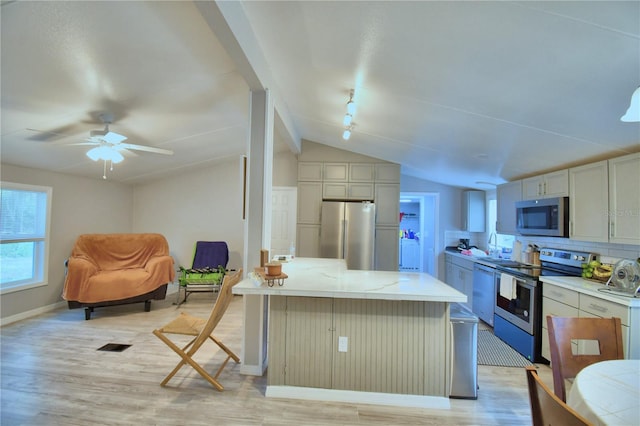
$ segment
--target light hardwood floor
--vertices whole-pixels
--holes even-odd
[[[58,310],[0,328],[1,357],[0,396],[0,425],[132,425],[326,425],[522,425],[531,424],[525,372],[522,368],[479,366],[479,396],[477,400],[451,400],[451,410],[438,410],[264,398],[266,378],[240,375],[238,364],[230,363],[219,378],[225,388],[225,392],[218,392],[190,368],[184,367],[165,388],[158,385],[178,361],[178,357],[150,332],[170,321],[181,311],[207,317],[214,299],[212,294],[194,294],[178,309],[173,304],[176,295],[167,295],[166,301],[153,301],[151,313],[144,313],[142,304],[96,309],[90,321],[84,321],[84,310]],[[215,334],[239,355],[241,350],[242,296],[236,296]],[[215,345],[206,343],[197,359],[213,372],[224,358]],[[133,344],[121,353],[96,351],[106,343]],[[552,383],[551,369],[540,364],[540,374],[547,385]]]

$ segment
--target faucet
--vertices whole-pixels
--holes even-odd
[[[489,252],[490,256],[492,256],[492,257],[497,255],[497,236],[496,232],[492,232],[488,240]],[[492,239],[493,241],[493,250],[492,247]]]

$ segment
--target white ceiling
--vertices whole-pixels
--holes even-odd
[[[92,129],[100,129],[99,112],[114,114],[111,130],[129,136],[128,142],[174,150],[174,156],[144,153],[126,159],[107,175],[111,180],[134,184],[246,153],[249,89],[268,87],[274,96],[278,117],[278,147],[296,146],[300,138],[402,164],[403,173],[450,185],[486,189],[505,181],[600,158],[640,151],[640,124],[619,121],[640,81],[640,1],[506,2],[423,1],[247,2],[136,1],[118,2],[13,2],[2,2],[1,162],[99,178],[103,167],[84,156],[88,147],[69,144],[83,141]],[[342,122],[350,89],[355,89],[356,112],[351,140],[342,140]]]

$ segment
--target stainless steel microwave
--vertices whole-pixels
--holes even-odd
[[[551,198],[532,200],[527,200],[516,202],[516,230],[523,235],[565,237],[569,237],[569,206],[568,197],[558,197],[556,198]]]

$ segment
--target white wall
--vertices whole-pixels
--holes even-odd
[[[446,242],[445,233],[447,231],[461,229],[461,211],[462,195],[463,189],[420,179],[411,176],[401,175],[401,181],[400,185],[401,193],[417,193],[422,192],[435,193],[439,194],[439,226],[437,230],[439,243]],[[444,281],[445,267],[444,244],[439,247],[435,247],[438,265],[438,279]]]
[[[242,182],[240,158],[234,158],[180,175],[137,186],[133,189],[133,232],[157,232],[163,234],[168,240],[171,253],[177,265],[191,267],[195,242],[200,240],[209,241],[226,241],[229,247],[230,257],[228,267],[236,269],[242,267],[243,239],[244,226],[242,216]]]
[[[64,282],[64,263],[68,256],[78,235],[86,233],[112,233],[131,232],[132,226],[131,216],[133,192],[131,187],[106,180],[99,180],[3,164],[0,170],[0,180],[18,183],[52,187],[51,242],[49,260],[49,280],[46,286],[3,294],[0,299],[1,306],[0,313],[2,319],[62,302],[61,296]],[[79,312],[79,318],[83,318],[83,313]]]

